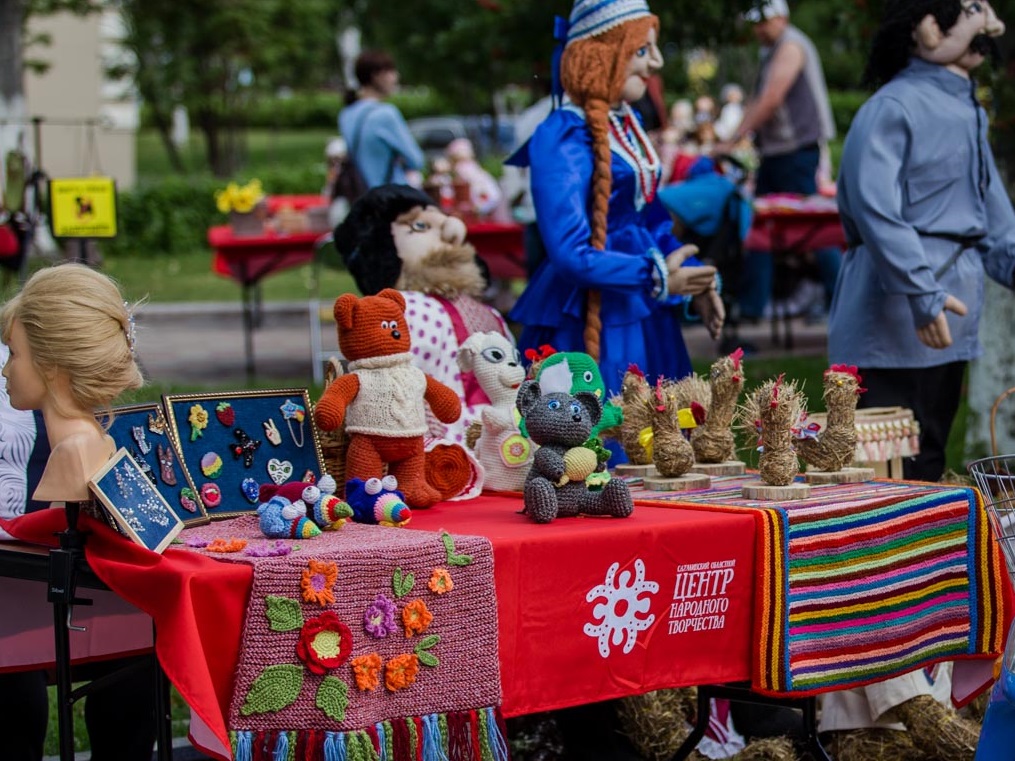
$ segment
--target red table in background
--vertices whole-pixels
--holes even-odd
[[[475,247],[477,254],[489,265],[491,277],[495,279],[523,279],[527,277],[524,241],[524,226],[514,222],[483,221],[466,219],[467,232],[466,241]]]
[[[770,251],[777,269],[781,264],[801,256],[812,250],[829,247],[846,248],[846,241],[835,200],[821,196],[808,197],[786,194],[773,194],[755,198],[753,224],[743,244],[744,251]],[[775,308],[772,321],[773,341],[778,344],[778,324],[781,317],[784,327],[784,348],[792,348],[793,342],[789,315]]]

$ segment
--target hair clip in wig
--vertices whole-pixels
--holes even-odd
[[[124,329],[126,340],[131,353],[136,355],[136,324],[134,310],[126,300],[123,303],[127,318],[127,323]]]

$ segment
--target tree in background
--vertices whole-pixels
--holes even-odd
[[[134,54],[132,77],[176,168],[182,169],[182,161],[170,139],[173,108],[183,106],[205,138],[207,164],[217,176],[228,176],[238,169],[245,108],[259,95],[275,95],[281,88],[313,89],[333,79],[339,67],[332,36],[340,4],[328,0],[172,0],[117,0],[128,30],[125,44]]]

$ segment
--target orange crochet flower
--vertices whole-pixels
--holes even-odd
[[[301,580],[302,598],[309,603],[315,603],[322,607],[335,601],[333,588],[338,576],[338,568],[334,562],[324,562],[311,559],[307,568],[303,570]]]
[[[406,604],[402,611],[402,619],[407,638],[425,631],[432,621],[433,616],[422,599],[416,599]]]
[[[374,691],[379,685],[379,679],[382,660],[378,653],[369,653],[371,654],[356,657],[351,660],[352,667],[357,688],[362,691]]]
[[[444,568],[434,568],[428,584],[429,589],[433,592],[439,595],[451,591],[454,586],[450,573]]]
[[[393,692],[410,686],[415,682],[419,669],[419,660],[415,654],[408,653],[396,656],[388,661],[385,667],[385,685],[388,690]]]
[[[207,545],[206,550],[210,552],[227,553],[241,552],[247,545],[247,540],[234,538],[229,540],[221,538],[215,538]]]

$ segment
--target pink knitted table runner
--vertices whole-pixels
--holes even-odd
[[[383,758],[397,761],[431,757],[465,761],[508,758],[496,710],[501,701],[492,547],[486,538],[352,524],[307,541],[268,541],[261,535],[255,515],[186,530],[181,537],[190,548],[220,559],[251,564],[254,571],[228,723],[236,760],[277,759]],[[213,552],[224,542],[247,546],[233,553]]]

